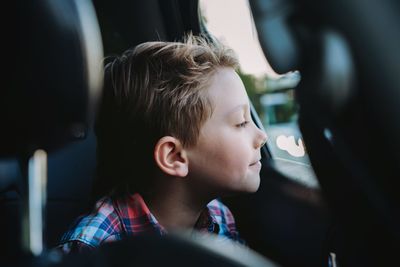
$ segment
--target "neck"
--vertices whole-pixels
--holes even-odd
[[[191,229],[193,228],[201,213],[211,199],[205,197],[201,197],[199,193],[194,190],[191,190],[188,186],[186,182],[181,180],[183,178],[176,178],[168,177],[168,179],[159,179],[167,181],[164,183],[159,183],[153,192],[153,193],[146,197],[146,202],[150,210],[162,226],[168,231],[180,229]]]

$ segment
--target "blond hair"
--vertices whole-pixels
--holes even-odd
[[[201,127],[207,118],[212,114],[213,106],[206,93],[213,76],[218,68],[227,67],[237,69],[238,61],[233,51],[224,45],[215,41],[211,42],[205,38],[189,34],[182,42],[149,42],[143,43],[115,58],[105,66],[105,96],[96,129],[98,138],[98,155],[102,164],[108,164],[111,169],[120,168],[124,166],[112,166],[112,160],[104,153],[111,153],[113,157],[124,157],[120,151],[128,149],[126,157],[132,157],[131,153],[137,153],[152,152],[156,141],[163,136],[169,135],[178,138],[184,146],[190,146],[196,143]],[[119,165],[128,164],[127,159],[118,159]],[[147,157],[148,162],[153,160]]]

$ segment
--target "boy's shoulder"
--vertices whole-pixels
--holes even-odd
[[[97,201],[95,209],[89,214],[79,217],[74,224],[62,237],[60,243],[62,244],[70,242],[80,242],[92,247],[96,247],[105,241],[120,240],[123,232],[120,220],[112,199],[108,197],[105,197]]]

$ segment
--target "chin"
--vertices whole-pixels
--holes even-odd
[[[249,189],[247,192],[250,193],[254,193],[258,191],[260,183],[257,184],[257,185],[250,188]]]
[[[251,177],[247,178],[245,186],[243,188],[243,192],[249,193],[253,193],[257,191],[259,189],[260,185],[260,177],[258,176],[256,177]]]

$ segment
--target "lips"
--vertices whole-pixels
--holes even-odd
[[[250,166],[254,166],[258,164],[258,162],[259,164],[261,159],[258,159],[258,160],[250,164]]]

